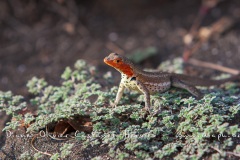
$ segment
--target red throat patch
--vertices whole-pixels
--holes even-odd
[[[118,68],[119,70],[128,76],[128,78],[133,76],[133,71],[131,67],[129,66],[131,65],[125,64],[121,64]]]
[[[123,62],[122,61],[117,63],[115,61],[117,60],[109,60],[106,58],[105,57],[104,62],[110,66],[111,66],[118,70],[122,73],[127,75],[127,77],[132,77],[134,73],[133,74],[133,70],[130,65]]]

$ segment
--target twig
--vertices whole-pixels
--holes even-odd
[[[193,23],[190,29],[189,34],[190,34],[194,37],[196,36],[197,32],[198,29],[202,22],[203,18],[207,15],[208,11],[212,9],[215,6],[210,6],[206,5],[205,0],[202,0],[202,3],[198,11],[198,14]]]
[[[199,28],[202,22],[203,18],[207,15],[209,11],[217,5],[219,1],[217,0],[211,1],[211,3],[209,3],[209,0],[202,0],[202,3],[198,11],[198,14],[193,23],[188,33],[184,38],[185,48],[183,53],[183,57],[184,61],[187,61],[192,54],[196,52],[195,51],[199,49],[202,43],[202,42],[197,43],[199,44],[194,44],[193,40],[197,38]]]
[[[34,143],[39,134],[35,134],[31,141],[31,145],[34,150],[41,153],[45,155],[52,156],[52,154],[49,154],[51,153],[41,151],[36,148],[33,143]]]
[[[189,58],[194,53],[198,50],[199,50],[199,49],[202,45],[203,41],[201,40],[199,40],[199,41],[195,43],[192,47],[188,46],[185,47],[183,54],[183,58],[184,62],[188,62]]]
[[[230,68],[215,64],[208,62],[201,61],[193,58],[190,58],[188,62],[187,63],[197,66],[208,68],[217,70],[228,73],[233,74],[235,75],[240,74],[240,70],[238,70]]]
[[[234,22],[235,23],[233,19],[230,17],[225,16],[225,17],[220,18],[219,20],[215,22],[210,26],[206,27],[200,27],[202,28],[198,29],[198,33],[196,33],[195,29],[191,29],[190,33],[187,34],[184,38],[185,48],[183,53],[183,57],[184,61],[188,61],[188,60],[191,56],[193,54],[201,47],[203,43],[208,41],[211,37],[220,35],[226,31],[233,26]],[[197,42],[194,44],[193,40],[197,38]],[[194,26],[193,28],[195,28]]]
[[[227,154],[228,155],[233,155],[237,157],[240,157],[240,153],[228,152],[222,151],[217,148],[211,146],[210,148],[211,148],[216,151],[222,155],[223,155],[223,152]]]
[[[31,140],[31,145],[34,150],[41,153],[42,154],[50,156],[51,156],[53,155],[47,152],[44,152],[37,149],[34,145],[34,143],[39,134],[40,133],[36,134],[35,134],[33,138]],[[57,159],[62,160],[60,158]]]

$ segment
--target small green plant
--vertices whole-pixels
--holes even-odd
[[[126,96],[123,97],[119,106],[112,108],[109,102],[114,101],[118,87],[109,88],[101,86],[99,79],[99,75],[96,75],[95,68],[88,65],[83,59],[76,62],[74,69],[67,67],[61,77],[62,81],[61,86],[55,86],[48,84],[45,80],[34,77],[28,82],[27,86],[30,93],[35,96],[30,101],[30,105],[37,107],[36,116],[31,113],[23,114],[20,112],[25,108],[30,106],[21,96],[15,96],[10,92],[0,92],[0,110],[5,112],[13,117],[12,121],[8,123],[4,130],[15,129],[23,123],[29,125],[27,132],[35,132],[45,128],[49,124],[63,120],[70,119],[77,116],[89,116],[92,124],[92,129],[91,133],[82,131],[76,135],[76,141],[81,142],[82,148],[86,148],[90,146],[107,146],[108,150],[108,156],[117,159],[125,159],[133,157],[139,159],[197,159],[210,158],[214,159],[225,158],[232,156],[238,157],[239,151],[240,132],[239,121],[240,106],[239,101],[240,89],[233,85],[226,85],[227,90],[221,89],[213,90],[205,95],[203,99],[197,100],[191,97],[186,98],[186,92],[173,90],[168,92],[151,96],[152,111],[158,114],[145,116],[143,109],[144,96],[134,92],[125,91]],[[71,149],[74,144],[66,144],[59,150],[62,152],[51,155],[51,159],[65,158],[71,156]],[[111,76],[107,76],[108,82],[111,83]],[[22,157],[28,157],[30,153],[25,153]],[[96,155],[95,159],[101,158],[101,155]],[[171,65],[171,63],[165,63],[164,66]],[[41,155],[37,154],[33,157],[38,157]],[[179,65],[179,61],[175,61],[176,64]]]
[[[52,160],[59,160],[61,158],[62,159],[66,158],[71,154],[71,150],[74,144],[64,144],[60,149],[61,153],[57,153],[53,154],[50,158]]]

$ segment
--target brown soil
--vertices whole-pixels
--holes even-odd
[[[143,49],[147,47],[153,46],[158,49],[158,54],[145,60],[141,65],[145,67],[155,67],[164,60],[171,59],[177,56],[181,56],[184,48],[182,38],[188,31],[196,17],[201,1],[183,0],[171,0],[149,1],[141,0],[123,1],[119,0],[113,1],[101,1],[91,0],[87,1],[61,0],[49,1],[45,0],[39,1],[34,0],[30,1],[26,0],[20,1],[16,0],[0,1],[0,90],[5,91],[10,90],[15,94],[20,94],[29,97],[26,86],[27,81],[34,76],[45,78],[50,84],[58,85],[60,80],[60,76],[66,66],[72,66],[77,59],[84,59],[94,65],[98,66],[100,73],[104,73],[108,70],[114,70],[103,64],[102,59],[110,52],[119,51],[125,54],[133,53],[137,49]],[[202,26],[207,26],[224,16],[231,16],[235,21],[235,25],[219,37],[212,38],[209,42],[205,43],[197,52],[194,57],[198,59],[219,64],[236,69],[240,69],[240,50],[239,46],[240,42],[240,25],[238,20],[240,17],[240,0],[226,0],[219,3],[203,20]],[[12,154],[12,156],[18,156],[20,152],[11,147],[7,146],[8,150],[1,152],[1,155]],[[14,145],[27,145],[18,139]],[[206,74],[213,73],[213,71],[207,71],[202,69],[202,74]],[[8,118],[1,118],[1,127]],[[117,81],[119,74],[114,71]],[[9,145],[13,145],[8,142],[5,143]],[[5,117],[2,113],[0,117]],[[4,145],[4,139],[1,146]]]

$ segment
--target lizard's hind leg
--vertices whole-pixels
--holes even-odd
[[[172,84],[172,86],[179,88],[184,89],[191,93],[192,95],[196,96],[197,99],[201,99],[203,96],[203,94],[195,87],[191,85],[189,85],[183,82],[177,78],[175,77],[174,76],[171,80]]]

